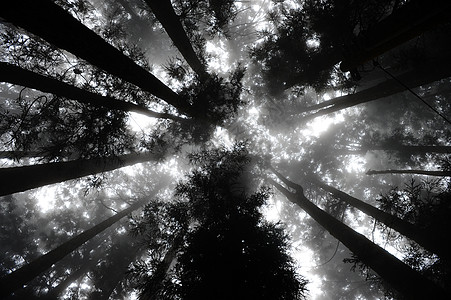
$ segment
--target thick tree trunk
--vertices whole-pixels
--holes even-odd
[[[421,175],[436,176],[440,176],[444,177],[447,176],[451,176],[451,171],[436,171],[416,170],[370,170],[366,172],[367,175],[386,174],[410,174]]]
[[[425,32],[448,20],[447,12],[451,2],[447,0],[412,0],[381,21],[366,32],[362,32],[356,39],[355,43],[345,58],[341,63],[340,68],[343,71],[349,71],[356,68],[360,65],[413,38],[420,35]]]
[[[4,62],[0,62],[0,81],[19,85],[39,90],[43,92],[50,93],[90,105],[97,107],[105,107],[110,109],[133,112],[139,113],[151,117],[158,118],[171,119],[175,121],[180,121],[185,122],[188,120],[166,113],[160,113],[152,111],[143,106],[128,102],[118,100],[112,97],[102,96],[98,94],[84,90],[52,78],[41,75]]]
[[[391,286],[408,299],[449,299],[449,296],[439,287],[412,269],[385,250],[325,212],[308,200],[303,193],[292,193],[274,181],[270,179],[270,182],[293,203],[299,206],[332,235],[345,245],[351,251],[365,264],[375,271],[380,276]]]
[[[302,118],[303,121],[308,121],[320,116],[322,116],[344,109],[357,105],[386,97],[405,91],[405,87],[401,85],[394,79],[389,79],[373,87],[360,91],[356,93],[338,97],[323,102],[303,109],[300,111],[296,112],[296,114],[304,113],[316,110],[320,110]],[[451,61],[448,59],[444,59],[431,62],[406,73],[397,76],[398,80],[411,88],[434,82],[441,79],[446,78],[451,76]]]
[[[16,193],[43,186],[68,180],[82,177],[93,174],[110,171],[119,168],[139,163],[159,159],[158,155],[149,153],[145,154],[128,154],[117,157],[99,158],[50,163],[26,166],[5,168],[0,168],[0,182],[3,182],[0,186],[0,196]]]
[[[0,13],[0,18],[24,29],[42,38],[52,44],[60,48],[64,49],[102,69],[139,87],[162,99],[175,107],[182,112],[187,113],[190,105],[173,91],[153,75],[138,65],[131,59],[114,47],[109,44],[99,36],[70,15],[70,14],[60,7],[49,0],[43,0],[39,1],[31,0],[10,0],[3,4]]]
[[[427,230],[418,227],[397,217],[378,209],[331,186],[324,183],[313,175],[308,175],[306,179],[332,194],[339,199],[356,208],[380,222],[393,229],[424,247],[426,249],[444,258],[448,259],[450,256],[449,248],[443,243],[444,237],[438,237]]]
[[[170,0],[146,0],[146,2],[173,42],[176,47],[193,70],[194,70],[201,80],[206,79],[208,75],[206,68],[200,60],[195,52],[178,16],[176,14],[173,8]]]
[[[48,269],[54,264],[95,236],[114,224],[121,219],[143,205],[143,201],[141,201],[131,205],[131,206],[80,234],[64,243],[53,250],[7,275],[0,279],[0,296],[7,296],[15,291],[40,274]]]

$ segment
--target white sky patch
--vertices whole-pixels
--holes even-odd
[[[231,137],[228,130],[221,127],[217,126],[212,139],[213,144],[217,147],[222,145],[226,147],[230,147],[232,146],[234,142]]]
[[[210,59],[208,64],[209,68],[215,71],[225,73],[229,72],[231,66],[228,64],[229,56],[228,52],[224,50],[225,46],[224,41],[217,39],[209,41],[207,41],[205,48],[206,53],[211,55],[211,59]]]
[[[141,131],[148,127],[155,125],[157,123],[157,119],[156,118],[152,118],[138,113],[131,112],[130,114],[129,123],[130,128],[134,131]]]
[[[55,186],[46,186],[48,187],[38,189],[35,195],[35,196],[37,200],[37,204],[40,209],[41,213],[46,213],[48,211],[53,209],[55,205],[56,201],[55,195],[57,187]]]
[[[345,168],[348,173],[360,173],[365,171],[367,169],[365,168],[366,160],[364,157],[359,156],[352,155],[354,156],[349,156]]]

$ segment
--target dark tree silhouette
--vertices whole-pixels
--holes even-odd
[[[197,54],[194,50],[188,37],[178,17],[173,8],[170,0],[164,0],[158,1],[150,0],[146,0],[146,2],[173,42],[179,51],[193,70],[203,82],[208,76],[205,65],[199,58]]]
[[[25,265],[0,279],[0,293],[1,297],[9,295],[46,270],[70,253],[95,236],[114,224],[121,219],[143,205],[144,201],[138,201],[122,211],[102,222],[87,230],[33,261]]]
[[[110,171],[119,168],[147,161],[158,160],[162,156],[150,153],[145,154],[128,154],[116,157],[98,158],[60,162],[8,168],[0,168],[0,181],[4,182],[9,184],[3,184],[0,188],[0,196],[20,192],[54,183],[62,182],[67,180],[74,179],[93,174]]]
[[[297,189],[295,193],[289,191],[273,180],[269,179],[272,184],[293,203],[300,207],[331,234],[344,244],[348,249],[364,263],[372,269],[384,279],[390,286],[409,299],[422,299],[432,297],[439,299],[447,299],[449,296],[440,287],[410,268],[402,262],[382,248],[372,242],[362,235],[356,232],[341,222],[319,208],[305,197],[302,190]],[[298,186],[292,183],[291,187]],[[289,181],[284,177],[284,181]]]
[[[116,99],[112,97],[104,96],[75,87],[56,79],[44,76],[21,68],[8,63],[0,62],[0,81],[19,85],[50,93],[70,99],[76,100],[82,103],[97,107],[105,107],[110,109],[126,111],[139,113],[150,117],[157,118],[169,119],[180,122],[187,122],[188,120],[177,116],[166,113],[160,113],[150,110],[144,106]]]
[[[428,250],[439,255],[441,257],[445,258],[449,257],[449,251],[443,244],[443,237],[440,236],[424,228],[419,227],[394,215],[385,212],[354,197],[327,184],[318,179],[315,175],[310,174],[306,178],[306,180],[311,182],[328,192],[329,192],[339,199],[360,210],[366,214],[372,217],[379,222],[389,227],[394,229],[403,235],[413,240]]]
[[[148,71],[138,65],[132,60],[121,52],[109,44],[95,33],[82,24],[63,9],[49,0],[37,2],[29,0],[21,0],[19,1],[8,1],[0,12],[0,16],[6,20],[44,39],[50,43],[60,48],[64,49],[102,69],[141,88],[162,99],[175,107],[182,113],[187,113],[190,105]],[[56,28],[60,30],[53,30]]]

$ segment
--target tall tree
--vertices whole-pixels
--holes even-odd
[[[178,16],[177,15],[174,10],[170,0],[164,0],[158,1],[150,0],[146,0],[146,2],[171,39],[174,44],[190,66],[195,72],[201,80],[206,80],[208,76],[205,65],[200,59],[194,50]]]
[[[90,105],[98,107],[105,107],[111,109],[133,112],[136,112],[154,118],[159,118],[170,119],[181,122],[185,122],[188,120],[171,114],[165,113],[161,113],[150,110],[144,106],[116,99],[112,97],[99,95],[68,84],[56,79],[44,76],[4,62],[0,62],[0,81],[19,85],[36,89],[41,91],[50,93],[74,100]]]
[[[340,241],[362,261],[382,277],[386,282],[403,295],[410,299],[422,299],[432,297],[439,299],[447,299],[449,296],[439,287],[435,284],[407,266],[385,250],[372,242],[362,235],[356,232],[341,222],[319,208],[305,197],[303,190],[300,186],[284,178],[284,182],[290,182],[289,186],[293,188],[297,187],[294,193],[289,191],[273,180],[269,180],[280,192],[286,196],[288,200],[302,208],[306,212],[330,233]]]
[[[9,184],[3,184],[0,188],[0,196],[20,192],[54,183],[62,182],[67,180],[74,179],[93,174],[110,171],[119,168],[143,162],[160,159],[161,155],[149,153],[143,154],[128,154],[116,157],[98,158],[51,163],[7,168],[0,168],[0,181]]]
[[[60,7],[49,0],[41,1],[39,3],[29,0],[22,0],[18,1],[9,1],[4,5],[0,15],[3,19],[32,33],[44,39],[50,43],[58,47],[66,50],[100,68],[116,76],[136,85],[142,89],[151,93],[177,108],[181,112],[189,114],[189,103],[182,99],[172,90],[150,73],[121,52],[109,44],[99,36],[70,15],[70,14]],[[56,28],[64,29],[64,32],[53,30]]]
[[[190,175],[188,180],[179,184],[175,193],[183,203],[187,203],[188,213],[191,227],[185,236],[184,245],[177,257],[174,277],[170,278],[165,282],[176,286],[165,291],[175,290],[176,294],[166,298],[201,299],[229,299],[233,298],[248,299],[304,299],[305,282],[296,276],[286,251],[285,236],[281,228],[262,219],[262,215],[258,208],[262,205],[267,197],[267,189],[252,193],[252,180],[245,171],[245,165],[248,159],[242,144],[231,151],[220,150],[206,151],[196,154],[191,158],[201,166]]]
[[[389,227],[394,229],[403,235],[413,240],[430,251],[437,254],[441,257],[445,258],[449,257],[449,251],[443,244],[443,237],[436,236],[435,234],[426,229],[417,226],[398,217],[385,212],[379,209],[329,185],[324,183],[314,175],[310,174],[305,179],[317,185],[326,191],[332,194],[339,199],[360,210],[366,214],[372,217],[377,221]],[[275,174],[279,174],[276,170]]]
[[[448,9],[450,5],[449,1],[437,0],[433,2],[421,0],[413,0],[408,2],[403,6],[396,10],[377,24],[359,33],[357,40],[349,49],[340,65],[341,71],[349,71],[387,51],[441,24],[446,22],[446,17],[444,12]]]
[[[451,76],[450,68],[451,66],[451,60],[444,59],[442,60],[434,60],[427,63],[412,70],[396,76],[397,80],[393,79],[389,79],[372,87],[347,95],[338,97],[304,108],[303,108],[295,114],[310,112],[315,110],[319,111],[307,115],[302,119],[305,121],[313,119],[317,117],[322,116],[347,108],[360,104],[380,99],[405,91],[405,87],[398,82],[399,81],[411,88],[430,83]]]
[[[142,200],[131,205],[127,208],[113,216],[76,236],[54,249],[42,256],[5,276],[0,279],[0,293],[1,297],[9,295],[46,270],[70,253],[95,236],[114,224],[121,219],[143,205],[144,201]]]

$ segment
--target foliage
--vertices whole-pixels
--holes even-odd
[[[233,298],[246,299],[250,298],[273,299],[302,299],[306,282],[296,275],[292,261],[287,252],[288,248],[287,237],[280,226],[262,220],[262,215],[259,209],[265,202],[269,192],[265,189],[247,196],[243,189],[246,183],[241,176],[248,160],[244,145],[236,145],[232,151],[221,149],[206,151],[191,155],[190,160],[197,163],[197,169],[190,174],[187,181],[178,184],[176,191],[177,202],[153,204],[154,210],[147,209],[141,222],[137,222],[134,231],[146,235],[146,242],[155,263],[155,255],[160,263],[149,264],[142,262],[134,265],[132,272],[138,280],[142,299],[150,294],[149,287],[156,288],[151,274],[158,274],[155,268],[161,264],[162,259],[161,248],[168,249],[182,234],[184,242],[179,244],[176,265],[169,273],[172,278],[163,280],[159,294],[162,299],[227,299]]]

